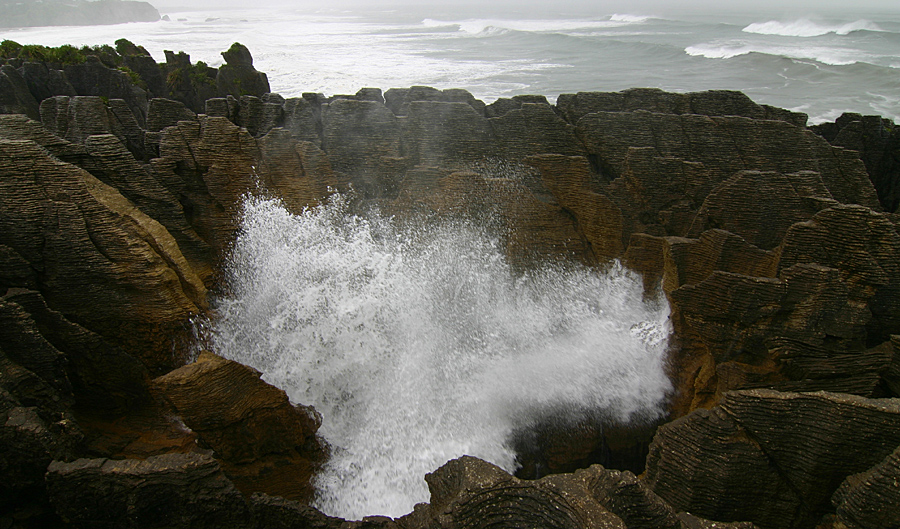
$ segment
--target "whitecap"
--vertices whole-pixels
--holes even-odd
[[[831,25],[825,25],[814,22],[808,19],[799,19],[791,22],[783,22],[774,20],[758,23],[753,23],[745,27],[742,31],[748,33],[797,37],[814,37],[834,33],[838,35],[846,35],[854,31],[866,30],[871,31],[882,31],[878,25],[868,20],[862,19],[850,23]]]
[[[636,24],[643,23],[647,21],[653,17],[640,15],[622,14],[612,14],[609,20],[615,22],[631,23]]]
[[[823,46],[775,46],[763,43],[740,41],[728,41],[693,45],[685,48],[685,53],[692,56],[700,56],[712,59],[728,59],[739,56],[754,53],[784,57],[797,60],[812,60],[824,64],[839,66],[854,64],[872,58],[867,54],[859,50],[848,48],[839,48]]]
[[[469,19],[451,23],[446,21],[442,24],[458,24],[461,31],[471,34],[479,34],[490,28],[533,33],[570,32],[587,31],[599,29],[616,28],[645,21],[648,17],[635,17],[631,15],[614,15],[608,20],[584,19],[579,18],[565,19]]]

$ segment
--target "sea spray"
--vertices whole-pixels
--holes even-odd
[[[261,370],[266,380],[284,389],[294,402],[313,405],[324,416],[320,433],[332,447],[332,456],[317,478],[316,506],[328,514],[357,519],[366,515],[401,516],[429,497],[423,477],[450,459],[466,454],[482,458],[513,472],[516,459],[509,445],[511,433],[549,412],[568,415],[599,414],[620,421],[658,418],[670,386],[663,369],[669,331],[668,306],[662,301],[643,301],[641,279],[615,264],[601,271],[573,264],[544,264],[523,272],[509,265],[500,248],[500,240],[488,228],[459,220],[402,223],[376,214],[353,215],[346,199],[336,194],[329,203],[294,216],[274,199],[248,197],[244,203],[239,232],[226,268],[228,290],[216,302],[216,318],[209,323],[208,340],[217,353]]]

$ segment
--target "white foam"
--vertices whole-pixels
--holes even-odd
[[[429,500],[423,476],[450,459],[467,454],[487,459],[512,472],[517,464],[507,444],[511,431],[548,412],[575,417],[588,412],[622,420],[658,417],[670,386],[663,369],[669,331],[668,308],[664,302],[643,303],[641,280],[616,264],[604,272],[577,266],[544,266],[527,274],[514,274],[490,233],[469,223],[451,222],[405,227],[376,215],[365,218],[350,215],[342,196],[333,203],[298,216],[289,214],[277,201],[254,198],[246,200],[239,234],[227,270],[229,295],[219,300],[210,342],[218,353],[262,370],[266,380],[285,389],[294,401],[314,405],[324,418],[321,434],[333,445],[333,456],[318,477],[316,506],[329,514],[352,518],[377,514],[402,516],[416,503]]]
[[[698,44],[686,47],[685,51],[688,55],[704,57],[714,59],[727,59],[752,53],[758,53],[786,57],[794,59],[808,59],[831,65],[847,65],[865,61],[870,56],[861,50],[823,46],[774,45],[760,42],[734,41]]]
[[[882,31],[878,25],[868,20],[858,20],[848,23],[827,25],[814,22],[808,19],[799,19],[788,22],[783,22],[774,20],[758,23],[753,23],[743,28],[743,32],[770,35],[777,35],[795,37],[814,37],[834,33],[838,35],[846,35],[854,31],[866,30],[873,31]]]
[[[553,32],[573,32],[588,31],[607,28],[615,28],[644,22],[650,17],[640,17],[629,15],[614,15],[607,19],[469,19],[451,22],[445,21],[438,21],[427,19],[429,24],[433,24],[437,26],[458,25],[461,31],[471,34],[480,34],[489,28],[495,31],[500,30],[542,33]]]
[[[632,24],[640,24],[645,22],[653,18],[649,16],[636,15],[624,14],[614,14],[610,16],[610,20],[614,22],[622,22]]]

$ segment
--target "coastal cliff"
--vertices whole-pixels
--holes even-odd
[[[149,2],[122,0],[0,0],[0,27],[66,26],[120,24],[131,22],[155,22],[161,19],[159,13]]]
[[[900,524],[900,237],[897,214],[900,128],[881,118],[847,114],[835,123],[807,128],[805,115],[755,103],[737,91],[674,94],[652,89],[562,94],[552,106],[543,96],[519,96],[486,104],[464,91],[418,87],[285,99],[272,92],[243,45],[222,52],[227,64],[216,70],[174,52],[159,66],[139,47],[121,40],[115,49],[38,49],[5,44],[0,76],[0,428],[0,519],[4,528],[54,524],[78,527],[478,527],[485,526],[608,527],[877,528]],[[253,369],[197,350],[191,322],[209,314],[209,292],[221,287],[219,273],[235,235],[242,196],[257,188],[277,197],[294,213],[322,203],[335,191],[353,191],[356,202],[396,215],[491,215],[501,225],[507,257],[522,269],[539,260],[575,261],[601,268],[616,260],[643,275],[646,296],[662,295],[669,302],[674,331],[668,363],[673,384],[668,420],[652,435],[583,426],[580,434],[549,429],[539,449],[520,454],[524,469],[546,469],[525,480],[471,457],[454,460],[427,476],[432,501],[395,520],[378,516],[350,524],[306,506],[314,493],[310,479],[329,451],[316,434],[322,419],[313,409],[291,402]],[[629,434],[639,438],[621,453],[615,450]]]

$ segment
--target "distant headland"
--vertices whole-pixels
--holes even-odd
[[[147,2],[115,0],[98,0],[94,1],[82,0],[0,0],[0,27],[67,26],[116,24],[130,22],[152,22],[160,20],[160,15],[157,9]]]

